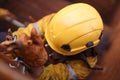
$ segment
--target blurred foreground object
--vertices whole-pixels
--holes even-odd
[[[25,27],[25,25],[20,22],[19,21],[15,19],[15,15],[6,9],[0,8],[0,17],[1,19],[5,19],[6,21],[10,22],[14,25],[18,27]]]
[[[4,18],[3,19],[11,13],[6,9],[0,8],[0,18]]]
[[[15,19],[10,18],[12,17],[6,16],[5,19],[6,21],[10,22],[14,25],[18,27],[25,27],[25,25],[19,21]]]
[[[22,75],[16,71],[11,69],[12,68],[8,67],[8,65],[1,60],[0,61],[0,79],[3,80],[34,80],[31,78],[27,77],[23,75]]]
[[[92,76],[89,76],[87,80],[97,80],[95,79],[100,80],[118,80],[120,79],[119,74],[120,76],[120,67],[119,69],[120,65],[119,63],[120,59],[120,44],[119,46],[120,40],[120,4],[119,2],[117,6],[116,4],[116,8],[114,13],[115,13],[113,16],[112,20],[110,24],[109,31],[109,36],[112,41],[110,47],[109,45],[109,49],[104,52],[103,51],[103,56],[104,56],[100,62],[99,61],[99,65],[104,66],[105,69],[103,71],[99,72],[94,72],[90,75]]]
[[[11,23],[15,26],[20,27],[25,27],[25,25],[19,21],[17,19],[16,21],[15,15],[11,13],[11,12],[6,9],[0,8],[0,18],[1,20],[5,20]],[[7,35],[7,32],[2,32],[4,31],[0,32],[0,42],[1,42],[5,40],[5,36]],[[4,25],[0,25],[1,29],[3,26]]]

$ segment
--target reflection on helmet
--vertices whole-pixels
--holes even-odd
[[[51,48],[57,52],[64,55],[74,55],[79,53],[89,48],[96,46],[99,42],[100,41],[99,38],[103,29],[103,23],[101,18],[99,14],[96,10],[96,9],[89,5],[84,3],[77,3],[68,6],[62,9],[57,13],[55,15],[52,19],[49,25],[49,27],[47,27],[45,34],[46,39]]]

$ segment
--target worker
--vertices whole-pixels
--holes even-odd
[[[56,13],[51,14],[46,16],[34,23],[30,23],[27,27],[23,28],[19,28],[18,30],[13,33],[13,38],[16,38],[20,40],[21,35],[25,34],[26,35],[30,37],[31,37],[31,31],[35,29],[36,30],[38,35],[40,35],[44,41],[45,46],[47,51],[48,51],[49,60],[46,65],[46,67],[41,75],[39,79],[42,80],[78,80],[85,79],[91,71],[95,66],[97,62],[97,54],[94,49],[94,47],[98,45],[100,41],[103,29],[103,24],[101,16],[99,14],[95,8],[88,4],[84,3],[74,3],[76,4],[72,4],[65,7]]]

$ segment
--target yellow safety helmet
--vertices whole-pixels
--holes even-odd
[[[85,3],[77,3],[75,4],[69,5],[62,9],[57,13],[55,15],[51,20],[47,28],[46,27],[45,37],[50,47],[57,52],[63,55],[74,55],[79,53],[87,49],[95,46],[99,43],[100,39],[100,36],[103,29],[103,23],[101,18],[99,14],[96,10],[96,9],[89,5]]]

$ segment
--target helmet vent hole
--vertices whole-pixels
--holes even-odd
[[[91,41],[87,43],[86,46],[86,47],[90,47],[94,45],[93,41]]]
[[[65,44],[61,46],[61,48],[67,51],[70,51],[71,49],[69,44]]]

